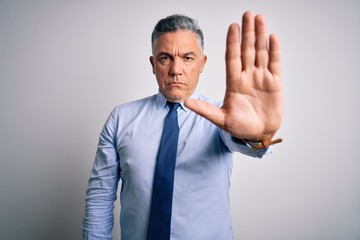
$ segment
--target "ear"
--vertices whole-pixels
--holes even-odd
[[[202,73],[204,68],[207,61],[207,56],[205,55],[203,55],[201,61],[201,65],[200,72]]]
[[[152,71],[154,75],[155,73],[154,61],[154,57],[152,56],[150,56],[149,59],[152,66]]]

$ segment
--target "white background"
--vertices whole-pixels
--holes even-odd
[[[359,95],[360,47],[360,2],[355,0],[311,1],[260,0],[184,1],[96,1],[22,1],[0,0],[0,239],[65,240],[80,239],[86,187],[96,148],[99,133],[110,111],[118,104],[157,93],[157,86],[149,64],[151,31],[159,19],[174,13],[183,13],[198,19],[205,35],[205,52],[208,56],[208,62],[198,87],[199,92],[220,101],[225,91],[224,51],[227,26],[233,22],[239,22],[245,9],[264,14],[268,20],[269,30],[278,34],[282,44],[283,76],[285,95],[285,114],[282,127],[277,136],[284,137],[284,142],[276,146],[273,154],[261,160],[247,158],[235,153],[231,195],[235,240],[360,240],[360,166],[359,147],[360,99]],[[120,208],[116,202],[114,237],[119,240],[118,212]]]

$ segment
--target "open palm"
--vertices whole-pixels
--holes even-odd
[[[226,91],[222,107],[220,108],[199,100],[189,99],[185,101],[185,105],[190,109],[201,115],[232,135],[238,138],[254,140],[262,140],[274,134],[279,128],[281,123],[283,111],[283,98],[281,76],[280,53],[280,45],[277,37],[273,34],[268,37],[266,31],[266,25],[264,17],[260,15],[254,16],[250,11],[243,14],[241,37],[240,36],[240,28],[238,24],[231,24],[228,31],[226,46]]]

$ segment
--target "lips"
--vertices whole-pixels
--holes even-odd
[[[166,83],[169,85],[186,85],[183,81],[179,80],[177,80],[173,81],[175,80],[170,80]]]
[[[167,85],[186,85],[184,83],[178,82],[172,82]]]

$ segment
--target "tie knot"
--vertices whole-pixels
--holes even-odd
[[[180,103],[169,102],[168,100],[167,104],[171,111],[172,110],[176,110],[180,105]]]

